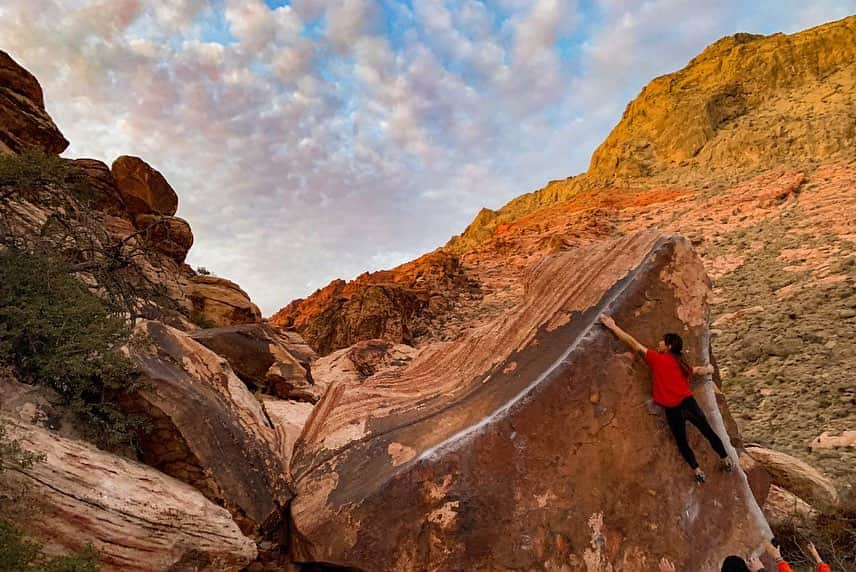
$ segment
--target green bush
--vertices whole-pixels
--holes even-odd
[[[84,170],[76,166],[68,160],[49,154],[38,148],[32,148],[17,154],[0,154],[0,199],[15,195],[19,195],[29,198],[41,191],[55,187],[69,191],[78,199],[89,203],[95,196]]]
[[[18,376],[25,382],[49,386],[59,393],[70,411],[81,419],[86,437],[102,447],[128,442],[136,431],[144,425],[144,419],[138,416],[126,416],[116,406],[116,397],[139,386],[139,376],[126,356],[117,351],[129,339],[130,329],[126,321],[110,310],[104,301],[91,293],[72,275],[64,262],[46,255],[8,248],[0,254],[0,362],[14,367]]]

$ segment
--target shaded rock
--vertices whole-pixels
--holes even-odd
[[[12,439],[17,439],[25,450],[45,455],[45,459],[26,468],[10,467],[2,473],[0,488],[25,486],[36,508],[26,513],[18,524],[43,545],[46,554],[59,555],[79,551],[91,542],[100,554],[102,571],[165,571],[190,558],[201,564],[197,570],[223,571],[240,569],[256,557],[256,548],[253,542],[243,535],[227,511],[208,500],[197,490],[148,466],[106,453],[84,442],[69,439],[5,415],[0,420]]]
[[[275,399],[266,397],[262,402],[264,410],[276,431],[280,456],[285,466],[290,467],[294,447],[306,423],[314,408],[311,403],[296,401]]]
[[[179,263],[183,262],[193,243],[193,235],[189,224],[183,219],[177,217],[148,214],[139,214],[134,219],[135,228],[145,231],[143,237],[148,246],[156,249]]]
[[[125,409],[146,413],[152,421],[153,431],[142,437],[141,446],[144,461],[162,471],[196,487],[207,497],[228,509],[246,534],[254,534],[277,523],[282,506],[290,497],[275,432],[262,409],[225,360],[184,333],[158,322],[140,320],[135,330],[135,336],[129,347],[130,357],[143,373],[147,386],[126,400]]]
[[[312,366],[313,379],[319,387],[324,388],[337,381],[352,383],[360,383],[367,378],[384,369],[402,367],[410,363],[419,351],[407,344],[398,344],[390,341],[378,339],[360,341],[348,348],[336,351],[316,360]]]
[[[114,179],[128,211],[131,215],[152,213],[171,216],[175,214],[178,204],[178,199],[176,193],[160,172],[153,168],[140,158],[131,156],[120,156],[113,163],[111,169]]]
[[[114,216],[124,216],[126,212],[124,204],[110,169],[104,162],[94,159],[82,159],[70,160],[73,165],[84,170],[88,178],[89,186],[96,192],[97,196],[95,205],[97,209]]]
[[[0,49],[0,152],[19,152],[29,147],[38,147],[49,153],[59,154],[67,148],[69,144],[45,110],[42,89],[35,77],[17,63],[5,52]]]
[[[772,478],[768,471],[744,451],[741,451],[739,455],[739,461],[742,469],[747,477],[748,483],[759,506],[763,506],[770,492],[772,486]],[[732,437],[732,445],[735,441]]]
[[[238,324],[250,324],[262,320],[262,312],[250,299],[249,295],[233,282],[217,276],[201,276],[193,276],[190,280],[190,286],[188,295],[193,306],[193,310],[200,319],[210,323],[215,327],[231,326]]]
[[[678,453],[661,413],[649,412],[650,383],[647,366],[595,320],[606,309],[630,332],[650,344],[666,331],[682,331],[691,362],[706,363],[709,281],[686,240],[646,232],[548,256],[530,268],[524,297],[515,308],[457,341],[426,346],[408,367],[380,372],[360,382],[334,381],[316,407],[296,447],[291,469],[298,492],[292,503],[293,530],[292,545],[296,560],[369,570],[544,569],[649,570],[662,555],[671,558],[681,570],[715,570],[726,554],[748,552],[771,536],[741,469],[730,475],[715,471],[717,457],[694,431],[691,441],[710,479],[700,488]],[[695,395],[721,437],[726,433],[709,383],[696,386]]]
[[[214,276],[198,275],[190,279],[189,297],[195,312],[202,319],[211,323],[216,327],[259,322],[261,318],[261,313],[258,307],[252,302],[247,294],[236,284],[226,279]]]
[[[796,458],[781,452],[755,446],[746,447],[747,453],[770,473],[773,484],[794,494],[814,506],[823,510],[834,508],[839,502],[838,495],[832,482],[815,469],[806,463]]]
[[[778,527],[789,525],[803,525],[814,519],[817,515],[817,511],[804,501],[795,495],[777,486],[773,485],[763,505],[763,511],[771,526]]]
[[[284,399],[315,402],[320,398],[321,389],[314,385],[308,369],[308,363],[302,363],[288,351],[285,341],[274,328],[267,324],[258,323],[199,330],[191,333],[192,338],[226,359],[239,378],[246,383],[251,391],[259,389],[266,393]]]

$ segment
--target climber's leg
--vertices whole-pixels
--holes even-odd
[[[682,403],[686,415],[686,419],[696,426],[709,442],[711,446],[721,459],[727,459],[728,455],[720,438],[709,424],[703,412],[696,401],[693,397],[688,397]]]
[[[695,470],[699,468],[694,454],[687,441],[685,418],[682,409],[682,405],[675,407],[668,407],[664,408],[668,424],[677,444],[680,453],[690,467]]]

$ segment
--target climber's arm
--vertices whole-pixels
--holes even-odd
[[[693,366],[692,371],[693,375],[697,375],[712,374],[714,373],[714,369],[713,365],[708,365],[706,366]]]
[[[611,317],[601,313],[600,319],[604,326],[611,330],[615,335],[635,351],[645,355],[648,349],[632,336],[620,328]]]

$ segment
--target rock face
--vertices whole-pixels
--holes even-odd
[[[313,410],[312,403],[266,398],[261,402],[265,411],[276,431],[280,455],[286,466],[290,467],[294,447],[301,433]]]
[[[189,224],[184,220],[178,217],[147,214],[139,214],[134,219],[135,228],[145,231],[144,238],[148,246],[165,254],[179,263],[183,262],[193,243],[193,235]]]
[[[130,356],[143,373],[148,385],[127,400],[126,409],[147,413],[154,429],[142,439],[143,460],[148,464],[197,488],[210,499],[227,507],[246,534],[255,534],[277,523],[282,508],[290,496],[276,435],[261,407],[223,359],[182,332],[157,322],[141,321],[135,330],[135,338],[130,345]]]
[[[747,453],[767,470],[771,476],[773,484],[792,493],[815,507],[826,509],[835,507],[838,503],[838,495],[832,482],[812,467],[799,459],[778,451],[753,446],[747,448]]]
[[[295,300],[272,316],[271,324],[298,331],[320,356],[348,346],[360,341],[377,338],[409,344],[437,327],[436,321],[447,312],[459,295],[472,291],[474,287],[463,271],[456,256],[445,252],[435,251],[394,269],[362,274],[352,281],[336,280],[305,299]]]
[[[250,299],[248,295],[235,283],[220,277],[204,275],[192,276],[189,292],[189,297],[195,313],[202,319],[217,327],[258,322],[261,320],[261,311]]]
[[[46,456],[44,460],[24,469],[12,468],[4,472],[3,486],[25,486],[37,507],[22,523],[27,532],[43,544],[46,553],[56,555],[81,550],[90,541],[98,551],[102,570],[147,572],[185,569],[182,564],[192,563],[200,570],[223,571],[240,569],[256,557],[256,545],[243,535],[226,510],[208,500],[194,488],[152,468],[102,451],[84,442],[69,439],[4,415],[1,422],[11,438],[18,440],[23,448]]]
[[[309,363],[302,362],[288,351],[286,343],[274,328],[267,324],[258,323],[200,330],[190,333],[192,338],[226,359],[239,378],[246,383],[251,391],[261,390],[268,394],[284,399],[315,402],[320,398],[321,389],[315,385],[309,372]]]
[[[0,49],[0,152],[19,152],[28,147],[38,147],[49,153],[59,154],[67,148],[69,144],[45,110],[42,89],[35,77],[17,63],[5,52]]]
[[[404,344],[397,344],[386,340],[372,339],[359,342],[348,348],[341,349],[316,360],[312,366],[313,379],[317,385],[325,389],[333,382],[360,383],[378,372],[386,369],[403,367],[411,362],[418,352],[415,348]]]
[[[695,431],[690,440],[711,478],[700,488],[678,453],[661,413],[649,406],[650,384],[646,365],[595,320],[606,309],[633,334],[650,344],[667,331],[681,331],[692,362],[706,363],[708,280],[686,240],[646,232],[543,258],[529,273],[524,300],[514,309],[456,342],[428,347],[407,368],[377,374],[359,383],[335,382],[316,407],[298,443],[291,467],[298,493],[292,504],[293,548],[298,559],[368,570],[491,570],[496,569],[651,570],[661,556],[669,556],[680,570],[716,570],[726,554],[748,552],[770,535],[742,471],[730,475],[716,472],[716,457]],[[695,387],[695,395],[722,437],[726,436],[710,383]]]
[[[125,206],[120,195],[109,167],[100,160],[83,158],[72,160],[72,164],[84,170],[88,178],[90,187],[97,193],[96,208],[113,216],[124,216],[126,212]]]
[[[112,173],[129,213],[133,215],[151,213],[170,216],[175,214],[178,204],[178,199],[176,193],[160,172],[153,168],[140,158],[131,156],[120,156],[114,162],[111,168]]]
[[[757,166],[786,164],[790,161],[829,160],[835,152],[853,147],[856,143],[855,120],[853,114],[854,62],[856,58],[856,17],[850,17],[791,35],[777,34],[770,36],[738,34],[717,41],[680,71],[652,80],[626,109],[621,121],[592,156],[588,176],[600,181],[650,176],[666,169],[693,162],[695,168],[710,170],[725,168],[747,172]]]

